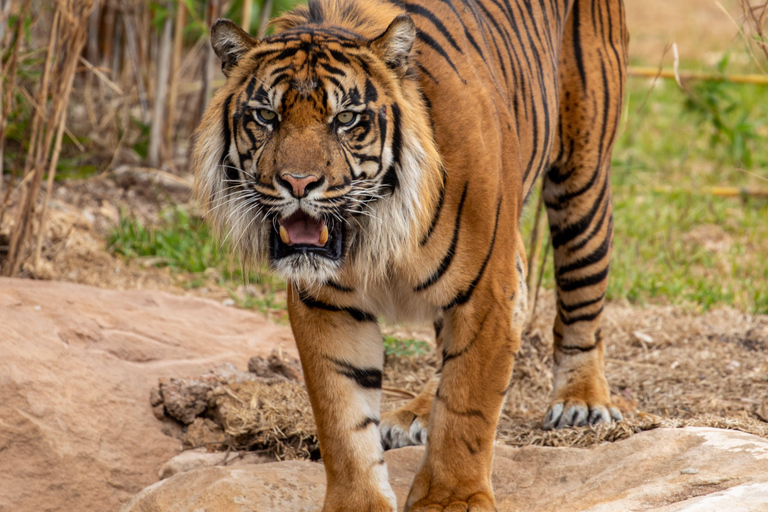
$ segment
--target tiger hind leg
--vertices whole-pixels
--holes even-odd
[[[557,314],[554,327],[554,398],[545,417],[544,428],[560,428],[620,420],[621,413],[611,405],[609,386],[604,371],[604,346],[600,331],[600,323],[607,283],[613,228],[609,171],[612,147],[620,121],[626,71],[626,28],[622,0],[595,3],[587,0],[576,0],[566,27],[560,63],[560,120],[558,143],[551,166],[545,176],[543,192],[552,236],[557,290]]]

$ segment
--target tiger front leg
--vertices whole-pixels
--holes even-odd
[[[390,486],[379,431],[383,355],[381,334],[373,315],[354,308],[333,305],[289,286],[288,306],[292,328],[296,339],[317,427],[320,449],[326,472],[327,488],[323,512],[392,512],[396,510],[396,498]]]
[[[494,512],[495,502],[490,481],[496,427],[511,375],[515,355],[520,345],[520,337],[525,305],[524,290],[495,283],[486,283],[485,290],[478,286],[469,302],[449,310],[445,316],[442,372],[430,415],[425,456],[412,485],[406,508],[407,512]]]

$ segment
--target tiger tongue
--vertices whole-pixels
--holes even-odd
[[[327,241],[327,228],[324,221],[315,219],[300,210],[290,216],[279,220],[281,239],[288,245],[297,245],[302,244],[307,245],[324,246]]]

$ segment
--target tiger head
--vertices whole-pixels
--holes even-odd
[[[197,132],[193,161],[198,199],[203,201],[211,221],[247,259],[265,261],[286,278],[307,284],[326,282],[350,266],[370,278],[380,276],[403,260],[427,230],[442,181],[440,160],[432,134],[427,107],[419,88],[412,55],[416,31],[412,18],[397,12],[348,13],[340,0],[337,12],[322,13],[312,6],[300,8],[276,20],[277,34],[257,41],[230,20],[219,20],[211,29],[211,42],[227,80],[215,95]]]

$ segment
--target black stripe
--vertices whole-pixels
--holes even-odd
[[[358,368],[344,361],[328,357],[328,359],[338,366],[337,372],[351,379],[355,380],[358,385],[366,389],[381,389],[383,378],[383,373],[381,369],[375,368]]]
[[[567,279],[557,278],[557,284],[561,291],[568,292],[595,285],[600,283],[607,278],[609,270],[609,266],[606,266],[602,271],[582,278],[574,279]]]
[[[585,352],[589,352],[597,348],[598,344],[599,343],[595,343],[595,344],[588,347],[570,346],[562,346],[556,347],[561,351],[577,351],[585,353]]]
[[[476,455],[479,450],[479,446],[478,448],[474,448],[471,443],[470,441],[465,438],[461,438],[465,446],[471,455]]]
[[[609,181],[607,175],[603,181],[603,185],[600,193],[589,212],[577,221],[562,228],[555,226],[552,235],[552,243],[553,249],[557,249],[576,238],[588,228],[607,193]]]
[[[333,312],[346,312],[356,320],[360,322],[376,322],[376,317],[372,314],[355,308],[347,307],[340,307],[319,301],[300,291],[299,294],[299,298],[304,305],[309,308],[320,309]]]
[[[608,231],[605,236],[610,238],[612,227],[612,215],[607,216],[610,204],[610,200],[605,202],[600,219],[594,226],[590,233],[583,238],[580,242],[574,244],[569,248],[569,252],[573,253],[581,249],[597,234],[608,216],[609,222]]]
[[[588,300],[573,304],[565,304],[561,299],[560,304],[560,309],[566,312],[571,312],[590,306],[599,302],[604,299],[605,294],[604,293],[596,298]]]
[[[417,28],[417,38],[425,44],[431,48],[441,56],[442,56],[449,65],[456,73],[460,78],[460,73],[453,62],[449,56],[439,43],[433,39],[430,35],[424,32]]]
[[[362,430],[366,429],[369,425],[374,424],[377,426],[381,423],[378,419],[368,417],[364,420],[357,426],[357,430]]]
[[[442,169],[443,178],[443,182],[440,189],[440,194],[437,206],[432,220],[429,228],[423,239],[420,242],[420,246],[424,246],[428,242],[436,227],[444,204],[446,188],[445,177],[445,169]]]
[[[463,53],[461,49],[451,34],[442,22],[430,11],[422,6],[406,3],[405,8],[408,13],[421,15],[429,20],[441,34],[458,53]]]
[[[224,168],[226,178],[232,183],[240,183],[240,177],[238,171],[231,166],[226,164],[228,160],[228,154],[232,141],[232,131],[230,127],[230,106],[234,95],[232,94],[225,99],[223,107],[223,117],[222,121],[223,127],[223,150],[220,163]]]
[[[596,312],[589,314],[582,315],[577,317],[566,318],[561,314],[561,320],[564,325],[570,325],[574,324],[578,322],[587,322],[592,321],[598,318],[601,314],[603,310],[603,305]]]
[[[473,292],[483,275],[485,269],[493,252],[496,238],[501,205],[501,199],[500,197],[497,207],[496,217],[495,221],[493,234],[488,253],[477,275],[466,291],[460,293],[450,302],[445,306],[443,306],[443,310],[451,309],[452,307],[466,303],[471,297]]]
[[[448,353],[448,347],[444,347],[442,353],[442,365],[444,368],[447,362],[453,359],[464,355],[472,348],[483,328],[490,312],[490,307],[486,312],[472,338],[462,349],[454,353]]]
[[[464,187],[462,195],[458,206],[453,235],[450,246],[435,272],[426,280],[414,288],[414,291],[419,292],[424,290],[436,283],[445,273],[449,267],[455,254],[460,230],[460,223],[464,204],[468,189],[468,181]]]
[[[592,253],[569,264],[561,267],[557,269],[558,275],[562,276],[566,273],[581,269],[599,262],[608,254],[611,244],[610,236],[606,236],[600,246],[595,249]]]
[[[573,3],[572,13],[573,35],[573,49],[578,69],[582,84],[582,88],[585,92],[587,88],[586,78],[586,74],[581,44],[582,40],[580,33],[580,24],[579,1]]]
[[[353,288],[347,287],[341,284],[329,279],[324,283],[328,286],[338,291],[348,293],[352,292],[355,290]]]

